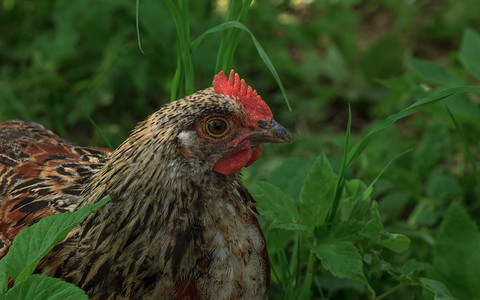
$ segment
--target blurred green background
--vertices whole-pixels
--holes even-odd
[[[480,58],[479,19],[480,0],[371,0],[367,1],[353,0],[308,1],[256,0],[250,8],[245,24],[254,34],[271,59],[286,89],[293,111],[289,111],[273,77],[259,57],[249,35],[242,34],[234,61],[234,68],[269,104],[277,120],[291,132],[294,142],[290,145],[267,145],[261,160],[243,172],[246,179],[266,179],[284,187],[287,194],[295,197],[313,158],[324,152],[336,171],[339,167],[350,105],[352,113],[352,142],[356,141],[375,124],[412,103],[436,88],[479,83]],[[135,22],[135,4],[134,0],[74,1],[0,0],[0,120],[21,119],[39,122],[64,138],[82,145],[107,146],[87,117],[92,118],[106,137],[116,146],[124,140],[133,126],[170,99],[170,90],[176,66],[176,28],[163,1],[143,0],[139,7],[139,26],[144,54],[138,49]],[[366,150],[348,171],[347,178],[359,178],[369,184],[397,154],[410,150],[392,163],[375,185],[373,196],[378,202],[383,222],[390,231],[406,234],[413,240],[407,253],[388,258],[394,264],[403,265],[407,259],[414,257],[420,261],[431,262],[436,233],[448,207],[453,202],[459,202],[477,223],[480,219],[480,191],[472,166],[468,161],[462,141],[445,108],[447,103],[459,122],[474,158],[478,161],[480,132],[480,97],[475,94],[458,94],[420,113],[402,120],[375,137]],[[191,33],[192,39],[225,20],[228,1],[190,1]],[[197,90],[211,86],[221,34],[208,36],[194,54],[195,82]],[[389,285],[389,280],[378,277],[379,284]],[[408,292],[399,298],[412,297]]]
[[[477,0],[401,1],[366,1],[348,0],[326,1],[254,1],[245,24],[251,29],[274,63],[292,102],[293,112],[287,110],[276,84],[258,55],[248,35],[243,34],[234,62],[234,69],[264,97],[273,110],[277,119],[286,125],[296,137],[342,135],[346,125],[347,103],[352,105],[354,129],[358,131],[370,123],[402,108],[413,100],[408,94],[400,96],[390,87],[410,82],[383,84],[378,79],[390,80],[408,72],[405,58],[411,56],[432,60],[448,66],[457,64],[454,51],[459,47],[461,36],[466,27],[480,28]],[[85,116],[90,115],[114,144],[120,143],[133,126],[168,100],[171,82],[176,65],[176,33],[174,24],[163,1],[141,1],[139,15],[140,31],[145,56],[138,49],[135,22],[135,2],[118,0],[92,1],[28,1],[2,0],[0,8],[0,120],[18,118],[37,121],[65,137],[81,144],[98,145],[102,143]],[[191,1],[191,34],[193,38],[225,20],[226,1],[198,1]],[[194,62],[197,89],[211,86],[220,35],[209,35],[195,53]],[[322,144],[298,145],[306,156],[329,150]]]

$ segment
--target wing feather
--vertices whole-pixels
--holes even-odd
[[[20,121],[0,122],[0,258],[6,254],[12,242],[21,229],[29,226],[47,216],[61,212],[74,210],[76,203],[80,200],[85,182],[102,167],[111,153],[109,149],[79,147],[58,137],[54,133],[35,123]]]

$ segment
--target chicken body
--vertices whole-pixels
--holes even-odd
[[[0,231],[4,254],[19,230],[48,215],[67,210],[73,210],[112,195],[111,201],[76,228],[40,262],[36,272],[65,279],[84,289],[92,299],[264,299],[269,285],[269,265],[265,241],[257,220],[257,213],[254,200],[238,178],[237,171],[255,161],[261,155],[261,142],[286,142],[291,140],[286,131],[274,121],[269,110],[260,98],[246,90],[243,80],[240,89],[238,75],[226,82],[222,71],[216,87],[207,89],[166,105],[137,126],[126,141],[112,153],[106,150],[81,148],[62,140],[40,126],[32,123],[10,122],[0,123],[0,180],[1,218]]]

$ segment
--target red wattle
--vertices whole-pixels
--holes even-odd
[[[257,160],[261,154],[263,149],[259,145],[254,151],[249,147],[230,153],[229,153],[224,156],[214,165],[213,170],[218,173],[225,175],[230,175],[240,171],[243,167],[247,167]]]
[[[247,167],[254,163],[260,156],[262,154],[263,150],[262,146],[259,145],[253,152],[251,157],[250,159],[245,166],[246,167]]]

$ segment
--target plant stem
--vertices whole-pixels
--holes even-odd
[[[337,180],[335,187],[331,210],[327,218],[327,222],[330,227],[333,223],[334,222],[338,207],[340,202],[344,187],[345,179],[345,172],[349,165],[347,157],[348,155],[349,142],[351,130],[351,122],[352,118],[350,105],[349,104],[348,109],[349,114],[347,128],[345,137],[344,150],[342,161]]]
[[[315,238],[314,237],[313,246],[310,250],[309,256],[308,260],[306,273],[312,273],[313,275],[313,271],[315,264],[315,255],[313,247],[315,247],[317,243],[317,239]],[[310,288],[309,286],[308,288]]]
[[[388,290],[382,294],[377,297],[372,298],[375,300],[385,299],[383,298],[385,298],[400,288],[405,286],[407,286],[402,283],[401,283]]]

